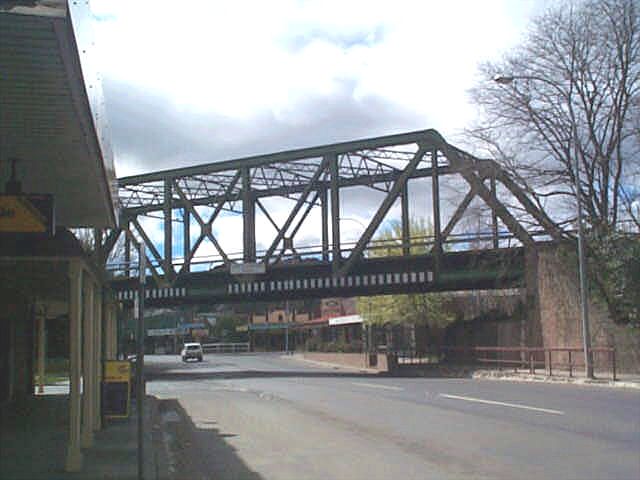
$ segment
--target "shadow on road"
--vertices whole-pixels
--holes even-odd
[[[202,422],[207,428],[199,428],[176,399],[159,400],[158,410],[161,416],[175,411],[180,421],[171,422],[166,424],[166,430],[169,434],[170,442],[169,447],[176,461],[177,478],[203,478],[221,480],[233,479],[252,480],[263,480],[262,476],[250,469],[248,465],[238,456],[234,447],[228,443],[226,439],[235,437],[235,434],[222,433],[214,426],[216,422]]]
[[[162,381],[186,381],[191,382],[195,380],[222,380],[237,379],[260,378],[321,378],[325,377],[330,378],[370,378],[373,376],[384,376],[388,374],[384,373],[378,374],[338,371],[334,372],[327,371],[315,372],[293,370],[289,371],[263,370],[242,370],[216,371],[200,369],[173,371],[167,371],[158,367],[148,369],[145,373],[145,377],[147,381],[161,380]]]
[[[147,381],[159,380],[164,381],[224,380],[262,378],[373,378],[378,377],[423,378],[471,378],[476,367],[469,366],[447,365],[401,365],[391,372],[363,372],[344,370],[337,366],[332,370],[297,370],[243,369],[232,370],[228,369],[216,370],[222,367],[236,367],[236,364],[224,362],[216,363],[195,364],[191,369],[182,365],[177,369],[175,365],[165,364],[152,364],[145,367],[145,377]]]

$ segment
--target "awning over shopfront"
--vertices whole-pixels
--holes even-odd
[[[94,65],[95,49],[91,34],[91,16],[87,2],[67,2],[63,0],[0,2],[0,193],[10,175],[9,159],[17,158],[17,177],[24,193],[53,194],[57,225],[67,227],[113,227],[117,218],[117,197],[114,167],[100,78]]]
[[[359,315],[347,315],[349,316],[334,317],[329,319],[329,326],[334,326],[354,324],[362,324],[364,319]]]
[[[249,324],[248,327],[250,331],[263,331],[276,330],[280,330],[284,329],[288,327],[291,328],[296,324],[290,323],[291,324],[283,323],[259,323],[257,324]]]
[[[0,409],[33,396],[35,340],[34,323],[37,323],[39,378],[44,376],[44,348],[47,308],[55,303],[56,311],[66,312],[69,325],[69,392],[68,439],[65,470],[77,472],[82,468],[82,449],[92,446],[94,433],[101,428],[101,397],[102,359],[115,359],[117,351],[116,305],[104,294],[103,277],[72,234],[66,229],[75,227],[112,228],[117,224],[117,197],[114,165],[100,79],[94,64],[96,53],[91,33],[91,13],[87,1],[43,0],[0,1],[0,193],[47,195],[53,196],[56,229],[50,228],[47,214],[47,233],[36,233],[38,229],[3,228],[0,246]],[[15,180],[8,193],[5,187],[12,175],[12,165],[15,165]],[[17,207],[8,208],[4,210],[16,215]],[[29,237],[14,234],[30,231]]]

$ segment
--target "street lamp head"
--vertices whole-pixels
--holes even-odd
[[[514,77],[513,76],[505,75],[498,75],[494,76],[493,81],[499,84],[503,85],[507,85],[513,82],[514,81]]]

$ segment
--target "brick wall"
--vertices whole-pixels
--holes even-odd
[[[540,320],[543,345],[548,347],[557,346],[582,346],[582,328],[580,311],[578,271],[575,256],[571,251],[571,245],[564,247],[544,246],[539,249],[537,266],[538,272],[537,281],[540,311]],[[619,369],[624,372],[640,373],[640,332],[623,325],[617,325],[610,318],[605,306],[592,300],[589,304],[590,327],[593,347],[615,347]]]
[[[380,371],[387,371],[387,363],[385,355],[377,355],[377,365],[370,367],[367,363],[367,355],[363,353],[335,353],[313,352],[304,352],[302,355],[304,359],[358,368],[374,368]]]

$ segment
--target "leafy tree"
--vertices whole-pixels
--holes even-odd
[[[633,283],[628,266],[617,261],[636,249],[640,227],[640,75],[640,15],[637,0],[586,0],[560,4],[534,20],[527,39],[498,62],[487,62],[480,67],[481,80],[471,92],[471,99],[481,110],[480,126],[469,131],[471,138],[502,165],[543,210],[561,226],[575,226],[577,201],[582,205],[589,240],[588,245],[593,283],[616,320],[631,321],[633,308],[621,307],[638,301],[638,295],[627,288]],[[623,232],[635,234],[631,236],[621,239]],[[579,188],[575,185],[578,172],[580,177]]]
[[[383,295],[372,297],[358,297],[358,311],[367,323],[380,324],[409,324],[433,327],[442,327],[454,320],[453,315],[446,310],[445,306],[446,298],[443,294],[423,293],[416,294],[405,294]],[[402,247],[398,239],[402,237],[402,227],[400,221],[393,221],[374,238],[377,244],[381,244],[385,247],[369,251],[369,257],[398,256],[402,254]],[[433,233],[433,227],[422,219],[412,219],[410,223],[410,232],[413,237],[426,237]],[[411,246],[411,254],[422,254],[427,253],[427,244]]]
[[[212,336],[218,340],[224,342],[243,342],[247,341],[247,336],[246,332],[240,332],[236,331],[236,327],[247,325],[247,319],[245,315],[227,314],[218,315],[217,317],[215,326],[211,330]]]

